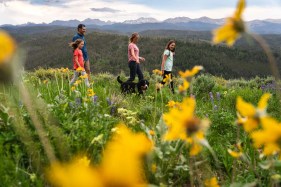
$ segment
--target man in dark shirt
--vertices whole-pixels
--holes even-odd
[[[84,36],[86,31],[86,26],[83,24],[79,24],[77,28],[77,34],[75,35],[74,36],[72,40],[73,42],[78,39],[82,39],[84,42],[84,47],[80,50],[82,50],[85,66],[84,65],[85,69],[85,70],[88,75],[88,79],[90,80],[90,64],[87,51],[86,45],[86,41]]]

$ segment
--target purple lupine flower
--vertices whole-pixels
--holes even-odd
[[[96,104],[98,99],[98,96],[95,95],[91,97],[93,104]]]
[[[216,92],[216,97],[219,102],[221,98],[221,96],[220,92]]]
[[[218,106],[216,105],[215,104],[213,109],[216,111],[218,110]]]
[[[110,110],[110,114],[113,115],[116,113],[116,106],[112,106]]]
[[[212,92],[209,92],[210,99],[213,103],[214,100],[214,97]]]
[[[78,97],[79,98],[75,98],[75,101],[76,105],[80,106],[82,103],[82,98]]]
[[[107,97],[106,99],[109,106],[113,105],[112,104],[111,100]]]

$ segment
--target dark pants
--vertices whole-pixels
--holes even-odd
[[[137,73],[139,81],[142,80],[143,80],[144,76],[143,78],[143,74],[141,70],[140,65],[139,63],[136,63],[136,61],[130,61],[128,64],[130,71],[130,77],[127,81],[127,82],[131,82],[134,81],[136,75]]]
[[[164,85],[165,84],[164,79],[167,77],[165,76],[171,74],[171,78],[170,87],[171,90],[174,94],[174,85],[172,80],[173,76],[171,71],[165,71],[164,69],[163,79],[161,83],[162,84]]]

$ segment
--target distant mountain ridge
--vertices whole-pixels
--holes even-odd
[[[169,18],[165,20],[161,21],[151,17],[142,17],[135,20],[128,20],[121,22],[103,21],[99,19],[94,19],[88,18],[82,21],[76,20],[70,20],[64,21],[60,20],[56,20],[50,23],[40,23],[42,24],[28,23],[16,26],[55,26],[76,27],[80,23],[84,23],[88,28],[92,28],[104,30],[109,30],[121,32],[125,33],[134,31],[138,32],[148,30],[156,30],[163,29],[182,30],[205,31],[209,31],[221,25],[225,22],[225,18],[218,19],[214,19],[207,17],[202,17],[193,19],[188,17],[181,17]],[[250,31],[262,34],[281,34],[281,19],[268,19],[264,20],[258,20],[248,21],[247,25]]]

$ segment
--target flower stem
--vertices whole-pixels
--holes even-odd
[[[280,74],[278,68],[277,63],[273,55],[269,46],[265,40],[260,36],[256,34],[252,33],[247,33],[256,41],[257,41],[260,46],[261,46],[265,53],[268,59],[271,71],[274,78],[276,82],[276,89],[279,96],[281,99],[281,92],[280,90],[281,86],[279,82],[280,82]]]

